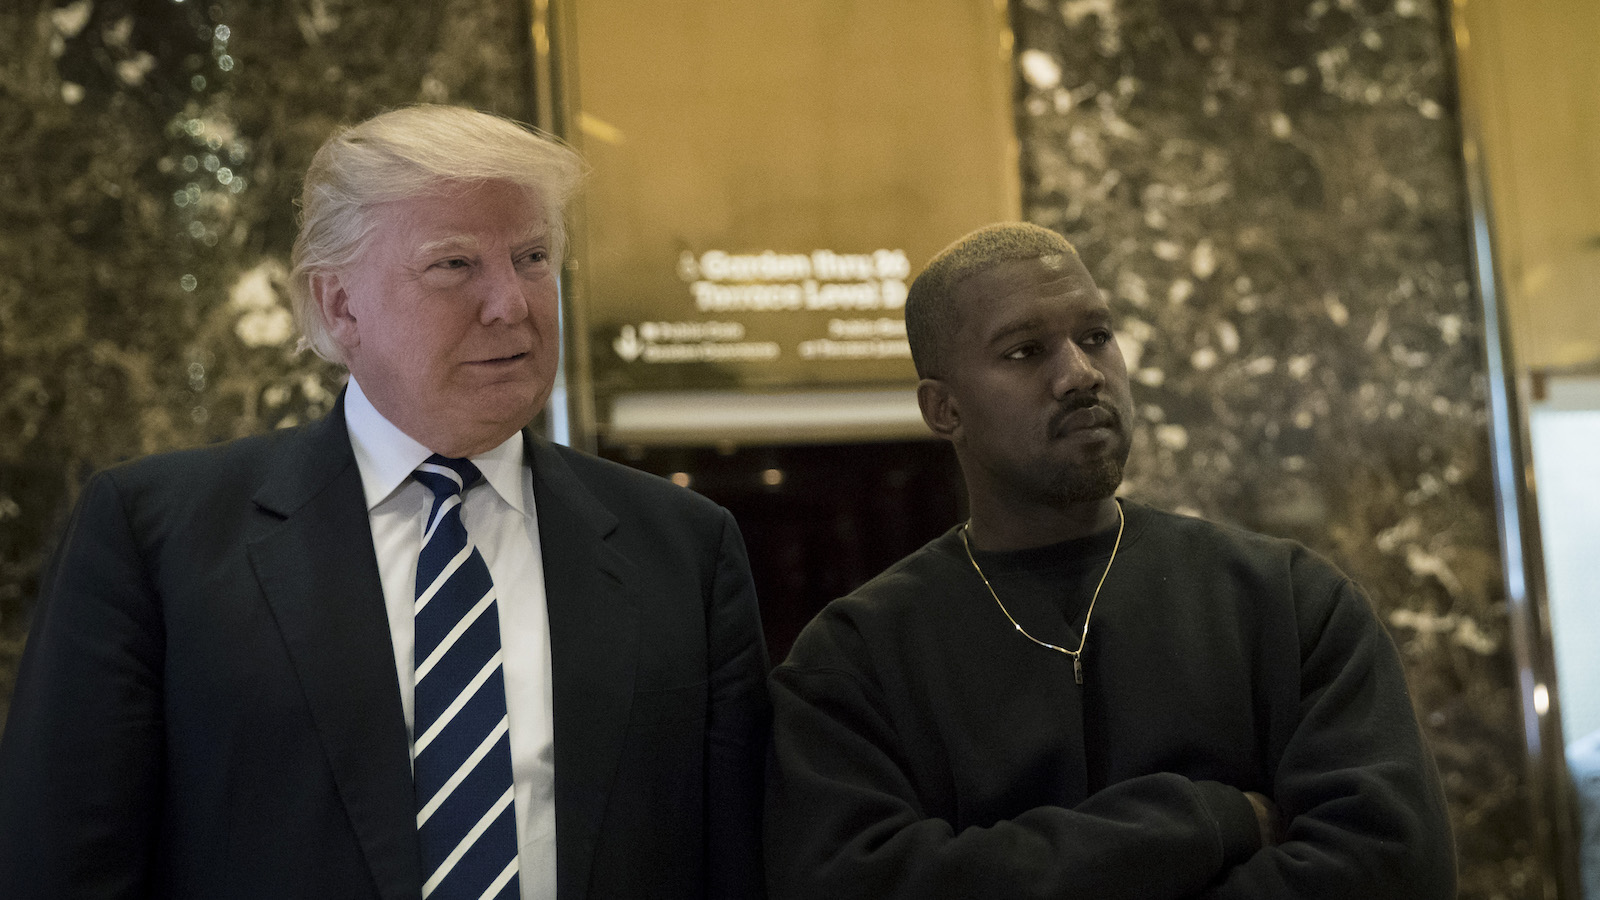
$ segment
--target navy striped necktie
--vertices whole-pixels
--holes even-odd
[[[488,567],[466,532],[461,515],[464,491],[483,477],[472,462],[434,454],[413,475],[435,495],[423,537],[416,579],[415,609],[413,753],[417,820],[423,863],[423,897],[433,900],[519,896],[512,770],[496,595]]]

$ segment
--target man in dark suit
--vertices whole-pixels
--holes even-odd
[[[758,894],[760,773],[768,716],[765,649],[742,539],[726,510],[665,482],[524,434],[549,396],[558,361],[557,280],[564,239],[561,214],[582,170],[572,151],[506,120],[457,108],[417,107],[386,113],[329,139],[307,173],[293,281],[296,316],[311,348],[350,369],[351,381],[329,417],[295,429],[121,465],[91,479],[45,580],[0,754],[0,897],[551,898],[752,896]]]

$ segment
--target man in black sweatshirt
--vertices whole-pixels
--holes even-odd
[[[1046,228],[1004,223],[969,234],[936,257],[912,287],[905,312],[924,419],[957,453],[968,488],[971,517],[820,614],[771,678],[776,718],[766,824],[768,882],[773,898],[997,897],[1448,898],[1456,894],[1452,840],[1438,776],[1416,723],[1395,649],[1355,583],[1300,545],[1159,511],[1115,496],[1129,449],[1133,403],[1109,308],[1070,243]]]

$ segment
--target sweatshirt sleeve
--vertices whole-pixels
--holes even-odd
[[[1041,806],[992,825],[955,831],[949,822],[924,812],[889,718],[865,681],[845,668],[781,666],[772,679],[776,732],[769,774],[766,833],[769,892],[772,898],[962,898],[980,896],[1031,898],[1074,896],[1143,898],[1149,900],[1191,896],[1260,848],[1259,832],[1250,802],[1236,789],[1214,782],[1192,782],[1176,774],[1154,774],[1114,784],[1073,808]]]
[[[1272,796],[1287,826],[1285,842],[1254,855],[1202,895],[1213,900],[1276,897],[1361,897],[1418,900],[1454,898],[1456,891],[1456,867],[1448,814],[1435,765],[1419,731],[1397,652],[1362,592],[1348,579],[1338,575],[1330,592],[1328,578],[1311,579],[1317,597],[1302,606],[1299,719],[1277,762]],[[1301,560],[1301,568],[1321,569],[1323,564]]]

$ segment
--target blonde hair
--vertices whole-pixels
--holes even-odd
[[[917,277],[910,288],[904,310],[908,339],[918,378],[946,378],[947,341],[958,324],[953,292],[961,282],[1000,263],[1018,260],[1077,254],[1076,248],[1063,236],[1040,226],[1023,222],[1006,222],[988,225],[969,233],[940,251]]]
[[[300,345],[335,363],[344,363],[342,350],[327,331],[310,289],[313,276],[343,269],[364,253],[375,225],[374,208],[381,204],[427,194],[450,182],[507,182],[522,188],[541,205],[551,231],[551,258],[558,266],[566,248],[564,211],[586,172],[581,158],[557,139],[507,118],[460,107],[419,104],[383,113],[333,135],[321,146],[308,168],[300,201],[300,228],[292,251],[289,290],[293,313],[302,334]]]

